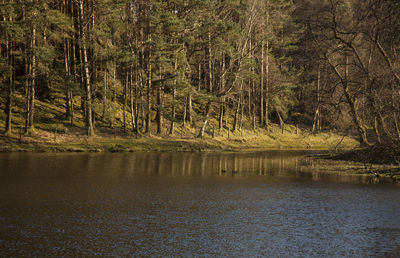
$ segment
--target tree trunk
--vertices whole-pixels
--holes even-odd
[[[211,109],[211,108],[212,103],[210,99],[207,103],[206,108],[206,115],[202,125],[199,131],[199,133],[197,137],[198,138],[203,138],[204,136],[205,129],[207,125],[208,122]]]
[[[171,121],[170,132],[169,132],[171,135],[174,134],[175,127],[176,111],[176,102],[175,104],[176,99],[176,95],[177,79],[174,79],[174,85],[172,91],[172,117]],[[175,56],[174,69],[175,74],[177,75],[178,73],[178,63],[177,56]],[[186,110],[186,106],[184,109]],[[184,120],[186,119],[185,117]]]
[[[92,114],[92,104],[91,89],[89,69],[88,62],[88,56],[86,42],[87,39],[86,34],[84,27],[84,15],[83,0],[79,0],[79,18],[80,16],[79,23],[80,37],[82,41],[81,50],[81,55],[83,70],[83,74],[84,84],[86,96],[86,118],[87,136],[93,136],[94,132]]]
[[[208,92],[212,93],[211,92],[213,91],[213,81],[212,64],[212,48],[211,35],[211,31],[209,27],[208,32],[208,67],[209,81],[209,85]]]
[[[374,128],[377,138],[378,143],[379,143],[383,142],[381,140],[381,135],[379,131],[379,123],[377,118],[375,115],[374,120]]]
[[[132,127],[132,132],[135,132],[137,129],[136,125],[135,110],[134,97],[133,80],[133,72],[131,67],[130,74],[129,92],[130,98],[130,112]]]
[[[69,61],[70,65],[70,72],[72,75],[74,84],[77,84],[77,56],[76,41],[77,43],[76,37],[77,37],[76,33],[72,33],[72,37],[70,41],[70,57]],[[70,91],[70,95],[71,105],[70,103],[71,112],[70,121],[71,125],[73,125],[74,117],[74,104],[73,93],[74,92]],[[73,1],[69,1],[69,9],[71,17],[75,17],[75,12],[74,5]]]
[[[30,80],[29,76],[25,76],[25,92],[26,98],[25,102],[26,106],[25,119],[25,133],[28,133],[29,121],[28,116],[29,118],[30,106]],[[26,75],[30,75],[31,71],[31,66],[30,55],[27,53],[29,52],[28,47],[25,47],[24,53],[25,53],[24,61],[25,63],[25,73]]]
[[[139,114],[140,110],[139,99],[139,78],[139,74],[137,70],[138,65],[136,63],[135,80],[135,116],[135,131],[138,136],[139,130]]]
[[[253,110],[252,111],[252,127],[254,131],[256,128],[256,112],[257,106],[256,101],[257,103],[257,98],[255,97],[253,97],[253,102],[254,102],[252,106]],[[256,89],[254,81],[251,82],[251,87],[253,90],[253,96],[256,96]]]
[[[127,131],[126,121],[126,117],[127,99],[128,90],[129,78],[129,72],[127,69],[125,77],[126,75],[125,81],[123,95],[123,128],[124,133],[128,132]]]
[[[314,117],[313,122],[312,133],[317,133],[318,131],[318,123],[319,111],[319,107],[317,106]]]
[[[202,63],[201,61],[198,65],[198,86],[197,84],[198,88],[198,91],[202,90],[201,89],[201,77],[202,73],[201,72]]]
[[[265,103],[265,107],[264,109],[265,113],[264,118],[265,126],[268,127],[269,125],[269,93],[270,89],[269,70],[269,43],[267,40],[266,47],[266,52],[265,71],[265,98],[264,96]]]
[[[364,126],[363,127],[362,122],[357,110],[356,99],[351,95],[350,90],[348,86],[349,76],[349,58],[347,55],[345,58],[345,65],[346,63],[345,70],[345,76],[343,81],[342,79],[342,85],[344,92],[346,98],[350,106],[350,109],[353,116],[353,119],[357,127],[357,129],[361,137],[362,143],[369,145],[368,138],[367,140],[366,130]]]
[[[147,65],[148,69],[147,70],[148,75],[147,86],[147,98],[146,123],[146,127],[145,131],[147,135],[150,135],[151,133],[151,99],[152,79],[152,67],[151,60],[152,56],[151,49],[151,45],[149,48],[149,52],[148,56]],[[149,40],[151,43],[151,35],[149,35]]]
[[[172,135],[174,134],[175,128],[176,111],[175,100],[176,102],[176,90],[175,85],[172,90],[172,113],[171,124],[169,133]]]
[[[264,114],[264,61],[264,41],[262,42],[261,51],[261,56],[262,54],[261,61],[261,70],[260,87],[260,106],[259,121],[261,125],[265,125]]]
[[[30,63],[30,78],[28,100],[28,105],[27,109],[28,109],[27,115],[26,130],[29,135],[34,129],[34,123],[35,93],[36,71],[36,55],[35,51],[36,45],[36,25],[34,24],[32,25],[31,46],[31,51],[32,51]],[[36,11],[34,11],[34,16],[36,16]]]
[[[347,85],[347,82],[342,83],[342,84],[344,91],[345,96],[349,104],[352,116],[355,123],[357,127],[357,129],[361,138],[362,143],[369,145],[368,138],[367,140],[366,130],[364,126],[362,125],[361,118],[360,118],[356,108],[356,103],[352,96],[351,95],[349,89]]]
[[[285,125],[283,120],[282,117],[278,111],[277,110],[277,114],[280,122],[280,124],[282,135],[284,132],[284,127]]]
[[[73,92],[71,91],[69,91],[70,108],[70,123],[71,127],[73,125],[74,117],[74,99]]]
[[[6,33],[6,60],[8,60],[8,64],[9,72],[8,87],[7,94],[5,111],[6,115],[6,122],[5,133],[7,134],[11,134],[12,132],[12,118],[13,96],[13,90],[14,84],[13,80],[14,68],[13,70],[14,60],[12,53],[11,55],[13,45],[9,40],[8,33]],[[10,21],[12,20],[10,17]]]
[[[156,114],[157,120],[157,133],[159,136],[162,132],[163,116],[163,107],[162,90],[163,92],[162,83],[162,75],[161,66],[160,68],[159,75],[160,85],[158,85],[157,90],[157,116]]]
[[[107,96],[108,78],[108,73],[107,68],[104,68],[104,75],[103,90],[102,107],[103,108],[102,113],[103,120],[104,122],[106,121],[107,111]]]
[[[234,132],[237,131],[238,127],[239,114],[241,102],[240,104],[240,98],[239,101],[237,101],[236,109],[235,110],[234,119],[232,131]]]
[[[318,64],[317,79],[317,107],[315,113],[313,124],[312,132],[315,133],[320,131],[320,84],[321,74],[319,65]]]
[[[64,71],[66,75],[68,80],[67,82],[68,86],[65,87],[67,87],[65,90],[65,102],[66,106],[65,113],[65,117],[66,119],[70,119],[71,114],[71,110],[70,103],[71,103],[70,96],[70,91],[69,80],[70,74],[69,63],[69,53],[68,40],[64,38],[63,42],[64,56]]]
[[[64,60],[65,72],[67,76],[69,86],[68,84],[65,94],[66,94],[66,111],[65,109],[66,115],[66,119],[70,119],[70,124],[73,125],[74,107],[73,97],[73,93],[72,89],[70,85],[72,83],[71,79],[71,75],[76,76],[75,74],[75,70],[74,66],[75,62],[74,58],[75,58],[73,51],[74,51],[73,44],[74,44],[73,39],[68,39],[64,37]],[[65,15],[71,15],[72,18],[72,10],[71,10],[69,1],[64,1],[64,5],[63,6]],[[74,78],[74,83],[76,82]]]
[[[240,97],[241,107],[240,116],[239,127],[241,131],[243,128],[243,124],[244,108],[244,99],[243,99],[244,97],[243,82],[241,82]]]
[[[225,111],[224,104],[225,106],[225,97],[221,96],[223,97],[220,97],[220,104],[219,121],[219,129],[222,129],[223,127],[223,119]],[[222,69],[221,74],[222,72],[221,80],[221,84],[220,91],[223,92],[225,88],[225,68],[226,66],[225,61],[225,57],[223,54],[222,65]]]
[[[329,57],[325,56],[326,60],[329,64],[340,80],[341,82],[341,86],[342,86],[345,97],[350,108],[350,112],[352,116],[354,122],[356,126],[358,132],[361,139],[360,139],[362,144],[370,145],[367,138],[366,130],[362,123],[356,107],[356,101],[355,99],[350,92],[350,90],[348,86],[349,72],[348,67],[348,56],[345,57],[346,64],[345,71],[345,76],[342,75],[339,71],[337,67],[333,64],[329,58]]]
[[[192,116],[193,111],[192,98],[192,93],[189,93],[189,94],[187,98],[187,118],[189,122],[190,126],[191,125],[193,121],[192,120],[193,114]]]

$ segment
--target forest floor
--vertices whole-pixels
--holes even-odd
[[[351,149],[356,147],[360,144],[352,138],[333,133],[326,133],[312,134],[309,130],[300,128],[287,124],[283,133],[277,124],[271,124],[266,131],[264,127],[252,130],[251,121],[244,120],[243,129],[239,132],[231,132],[228,127],[217,129],[218,121],[214,118],[210,120],[206,129],[205,136],[201,139],[195,137],[202,121],[200,117],[195,117],[193,124],[184,126],[180,123],[176,123],[174,135],[168,134],[170,121],[165,120],[161,135],[155,135],[155,128],[152,128],[152,136],[142,135],[137,135],[130,130],[123,132],[122,106],[118,108],[114,119],[114,128],[110,127],[109,120],[97,117],[96,126],[96,136],[88,138],[86,134],[84,121],[80,112],[76,112],[73,124],[65,118],[65,102],[62,93],[55,93],[50,99],[41,101],[37,100],[35,106],[35,130],[29,135],[24,134],[22,128],[25,123],[24,96],[15,93],[14,99],[15,105],[13,109],[13,130],[11,134],[5,135],[0,133],[0,152],[134,152],[157,151],[234,151],[274,149],[321,149],[330,150]],[[0,130],[5,129],[4,96],[0,95]],[[230,125],[234,122],[230,120],[225,122]],[[80,99],[76,97],[77,107]],[[129,122],[127,129],[131,127]]]
[[[262,128],[255,131],[247,130],[234,133],[227,130],[215,130],[215,132],[200,139],[195,137],[195,130],[191,128],[179,126],[174,135],[168,135],[156,136],[158,135],[136,137],[135,133],[122,133],[120,129],[96,128],[96,135],[90,138],[85,135],[82,129],[74,127],[66,127],[57,130],[42,129],[36,128],[34,132],[30,135],[20,134],[18,128],[10,135],[0,135],[0,152],[138,152],[161,151],[173,151],[177,152],[188,151],[248,151],[282,149],[287,149],[304,150],[308,149],[339,150],[354,148],[358,146],[358,142],[349,137],[331,133],[324,133],[314,134],[287,126],[288,129],[283,132],[277,129],[273,132],[268,132]]]

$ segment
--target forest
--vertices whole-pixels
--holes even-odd
[[[173,135],[180,126],[195,128],[196,137],[202,137],[212,130],[224,129],[232,132],[261,128],[273,130],[275,124],[282,129],[288,124],[317,133],[321,131],[335,131],[355,136],[363,146],[384,145],[393,150],[400,143],[400,1],[394,0],[119,0],[2,0],[0,4],[0,121],[7,136],[22,129],[25,135],[34,134],[36,125],[57,123],[82,129],[90,138],[103,128],[115,128],[141,136],[160,135]],[[62,110],[61,116],[50,115],[53,109]]]

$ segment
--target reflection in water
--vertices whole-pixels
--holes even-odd
[[[128,154],[0,154],[0,256],[175,256],[297,256],[312,257],[329,256],[372,257],[398,253],[400,246],[400,188],[387,185],[373,185],[359,184],[361,178],[320,172],[320,166],[318,162],[297,152],[262,152],[256,153],[152,153]]]
[[[360,182],[371,183],[368,178],[340,173],[327,173],[320,171],[318,162],[312,158],[303,156],[301,152],[273,152],[243,153],[150,153],[128,154],[124,153],[118,154],[84,154],[80,155],[72,154],[38,154],[34,155],[20,154],[0,155],[0,168],[3,172],[0,176],[5,176],[11,172],[13,176],[20,175],[25,177],[30,175],[34,177],[43,173],[47,175],[49,170],[60,175],[73,173],[82,176],[100,175],[99,173],[113,177],[163,176],[170,177],[182,176],[207,177],[218,176],[242,178],[258,176],[280,176],[306,178],[315,181],[330,181],[356,183]],[[18,161],[23,158],[23,162]]]

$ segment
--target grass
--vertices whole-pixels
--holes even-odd
[[[101,152],[105,151],[112,152],[135,152],[158,151],[245,151],[272,149],[322,149],[326,150],[341,149],[347,149],[355,147],[358,143],[349,137],[343,137],[339,135],[326,133],[321,133],[316,135],[305,132],[301,132],[297,134],[287,131],[282,134],[281,132],[270,132],[261,129],[256,131],[245,130],[233,133],[225,129],[214,133],[215,137],[207,135],[201,139],[195,138],[194,129],[180,127],[175,135],[171,136],[164,135],[158,136],[136,138],[136,135],[132,133],[123,133],[118,129],[97,128],[97,135],[89,138],[84,135],[84,130],[76,127],[61,125],[38,124],[32,135],[19,135],[19,129],[16,129],[12,134],[0,136],[0,152],[16,152],[20,151],[31,152]]]
[[[0,135],[0,152],[129,152],[164,151],[241,151],[273,149],[324,149],[328,150],[350,149],[356,147],[360,143],[349,137],[344,137],[338,134],[322,133],[315,135],[306,130],[300,130],[293,126],[286,125],[283,134],[277,124],[271,124],[268,128],[253,130],[244,128],[242,131],[232,132],[226,128],[222,129],[217,129],[218,120],[210,119],[204,139],[195,138],[202,120],[195,121],[191,126],[176,123],[175,135],[168,135],[169,123],[166,119],[162,135],[155,135],[155,130],[150,138],[141,135],[137,138],[133,132],[122,133],[122,117],[116,117],[114,121],[115,128],[109,128],[108,122],[102,121],[97,117],[96,127],[96,136],[89,138],[85,136],[84,123],[80,112],[76,111],[73,125],[64,117],[64,96],[58,92],[52,93],[51,100],[36,101],[35,131],[30,135],[20,135],[20,131],[24,124],[24,97],[16,92],[14,98],[15,106],[13,110],[13,133],[6,135]],[[4,111],[5,100],[0,95],[0,128],[5,128],[5,115]],[[75,97],[76,107],[80,106],[80,97]],[[245,119],[244,123],[249,129],[251,123]],[[230,116],[228,122],[233,122]]]

